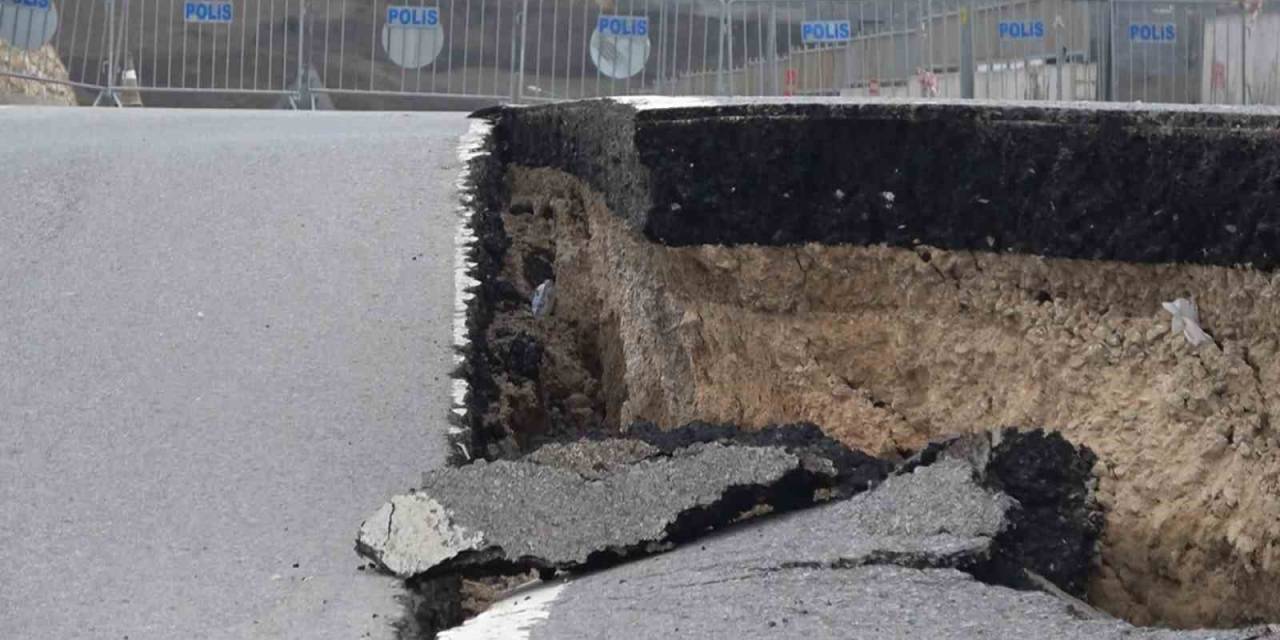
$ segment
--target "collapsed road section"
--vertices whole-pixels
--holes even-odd
[[[474,276],[479,283],[469,309],[465,431],[459,444],[468,457],[513,459],[547,442],[595,433],[622,435],[636,422],[668,427],[699,421],[753,428],[800,421],[814,423],[840,444],[899,462],[939,437],[1007,425],[1048,428],[1095,452],[1096,497],[1106,524],[1085,585],[1089,603],[1131,622],[1181,627],[1234,626],[1280,618],[1280,445],[1272,420],[1280,406],[1280,278],[1275,273],[1280,222],[1272,204],[1280,176],[1280,114],[1260,110],[926,102],[705,103],[609,100],[489,111],[488,155],[475,163]]]
[[[734,529],[648,560],[525,591],[441,637],[454,640],[497,637],[547,639],[611,637],[646,638],[1054,638],[1246,639],[1260,637],[1265,629],[1196,632],[1138,628],[1107,616],[1069,595],[1018,591],[973,579],[999,556],[1013,551],[1007,531],[1024,530],[1042,539],[1055,537],[1057,530],[1038,528],[1027,518],[1026,504],[1052,502],[1067,522],[1072,511],[1085,506],[1065,494],[1084,495],[1086,474],[1075,464],[1089,455],[1057,438],[995,431],[948,442],[927,459],[908,465],[875,489],[852,498]],[[1024,481],[1032,477],[1058,488],[1038,496]],[[1022,500],[994,487],[1010,487]],[[1003,475],[1015,464],[1017,478]]]

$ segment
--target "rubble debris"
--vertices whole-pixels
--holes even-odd
[[[572,569],[597,566],[699,535],[776,496],[809,495],[832,480],[808,471],[798,456],[778,447],[753,447],[700,443],[657,457],[642,460],[597,481],[567,469],[528,461],[476,462],[466,466],[427,472],[420,490],[393,498],[360,525],[356,550],[382,568],[403,578],[457,571],[504,573],[534,569]]]

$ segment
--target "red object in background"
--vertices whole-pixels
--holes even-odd
[[[798,69],[792,68],[786,68],[784,75],[784,96],[793,96],[795,92],[798,81]]]
[[[1226,86],[1226,69],[1224,64],[1220,62],[1213,62],[1211,69],[1211,89],[1224,89]]]
[[[878,79],[873,79],[869,81],[868,88],[868,94],[871,96],[880,96],[880,83]]]

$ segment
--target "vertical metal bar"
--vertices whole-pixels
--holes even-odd
[[[299,27],[297,49],[296,81],[298,85],[298,99],[300,103],[297,108],[310,108],[309,74],[307,70],[307,61],[304,48],[306,44],[307,26],[307,0],[298,0],[299,14],[298,21]]]
[[[1248,61],[1247,60],[1247,17],[1245,9],[1241,6],[1240,51],[1240,62],[1241,100],[1241,104],[1245,105],[1249,104],[1247,76]]]
[[[545,0],[539,0],[538,11],[538,27],[535,33],[536,44],[535,57],[535,71],[534,76],[541,85],[541,48],[542,40],[541,35],[543,24],[542,18],[545,11]],[[521,70],[520,91],[522,96],[527,87],[524,75],[525,68],[522,61]],[[525,20],[530,19],[526,13]],[[552,0],[553,6],[556,0]],[[524,55],[522,48],[522,60]]]
[[[329,63],[329,55],[330,33],[331,31],[330,24],[332,13],[332,0],[325,0],[325,14],[323,24],[324,34],[323,61],[321,75],[322,82],[327,86],[329,79],[328,73]]]
[[[494,71],[494,94],[498,96],[499,75],[501,68],[500,61],[500,57],[502,50],[499,45],[502,32],[501,28],[502,18],[502,5],[500,4],[496,11],[497,15],[495,25],[494,58],[495,58],[493,67]],[[509,68],[511,65],[511,61],[509,61]]]
[[[693,4],[689,4],[687,48],[685,63],[686,74],[692,75],[694,53],[693,47],[694,25],[694,21]],[[689,92],[694,92],[692,81],[690,79]]]
[[[430,68],[430,91],[434,94],[437,90],[437,74],[440,63],[438,56],[431,61]],[[433,52],[435,45],[435,40],[444,38],[444,24],[439,24],[433,36],[432,42]],[[438,11],[443,11],[442,3],[437,0],[435,3]],[[450,42],[444,46],[451,46]]]
[[[456,5],[455,0],[450,0],[450,7],[447,45],[448,51],[446,86],[445,92],[452,92],[453,80],[455,71],[454,64],[454,50],[453,41],[454,25],[456,22]]]
[[[529,17],[528,12],[528,0],[523,0],[523,5],[521,15],[521,28],[519,60],[519,69],[517,79],[517,86],[515,100],[517,104],[522,102],[525,84],[525,72],[527,44],[528,26]],[[538,50],[540,53],[540,38]]]
[[[777,33],[777,3],[769,3],[769,18],[766,47],[768,57],[769,91],[770,95],[777,96],[781,94],[779,83],[779,63]]]
[[[253,89],[259,89],[259,62],[261,51],[260,43],[261,29],[255,29],[253,65]],[[255,20],[255,24],[261,24],[261,6],[262,0],[257,0]]]
[[[558,26],[559,22],[558,15],[560,0],[551,0],[553,6],[552,29],[552,39],[550,79],[549,86],[544,88],[540,73],[538,80],[539,84],[539,88],[543,88],[544,92],[550,92],[553,97],[558,97],[560,92],[558,83],[556,81],[556,71],[558,47]],[[542,30],[542,24],[540,19],[539,30],[540,34]]]
[[[972,0],[967,0],[960,10],[960,69],[961,99],[973,99],[975,95],[975,71],[973,45],[973,32],[972,25],[974,17],[972,11],[973,4]]]
[[[597,96],[601,95],[601,85],[602,73],[599,60],[595,60],[595,85],[593,94]],[[586,19],[584,4],[584,24],[589,25],[589,31],[592,32],[590,37],[595,37],[595,33],[600,17],[604,10],[603,7],[599,8],[594,21]],[[605,41],[605,35],[600,35],[599,41],[601,48],[600,58],[604,57],[603,52],[603,48]],[[610,41],[614,46],[615,54],[617,41],[616,38]]]
[[[369,58],[369,91],[374,90],[374,82],[376,75],[377,46],[380,39],[380,32],[386,29],[388,36],[388,45],[390,42],[390,25],[382,20],[382,16],[385,16],[385,5],[382,11],[379,11],[377,0],[374,0],[372,14],[370,22],[371,26],[370,51]],[[378,29],[380,24],[382,25],[382,30]]]
[[[725,0],[719,0],[721,4],[721,10],[718,18],[717,41],[717,56],[716,95],[725,95],[724,72],[724,63],[725,35],[724,31],[725,19],[725,13],[727,10],[727,4]]]
[[[572,91],[572,81],[571,77],[572,69],[572,56],[573,48],[572,44],[573,34],[573,5],[569,4],[567,8],[568,20],[566,27],[566,37],[568,40],[565,49],[564,86],[564,97],[571,97]]]
[[[267,0],[269,16],[268,21],[268,41],[266,67],[267,72],[266,85],[267,90],[273,88],[273,73],[274,65],[273,61],[274,47],[274,33],[275,27],[274,12],[275,0]]]
[[[763,14],[763,4],[758,3],[754,4],[755,14],[757,37],[757,43],[758,89],[757,93],[761,96],[768,95],[766,85],[768,74],[768,67],[765,49],[765,28]]]
[[[392,34],[399,34],[399,42],[400,60],[406,64],[409,60],[407,56],[411,33],[408,29],[401,27],[396,27],[393,31],[388,22],[388,26],[384,28],[387,35],[387,41],[386,48],[390,49],[392,45]],[[398,68],[399,82],[399,92],[403,93],[405,90],[405,83],[407,71],[405,64],[397,64]]]
[[[340,22],[339,53],[339,57],[337,66],[338,72],[338,88],[341,89],[345,87],[344,81],[345,77],[345,37],[347,29],[346,24],[347,11],[346,0],[339,0],[341,13]]]
[[[484,55],[485,51],[486,27],[486,14],[487,2],[484,0],[480,0],[480,28],[479,46],[477,54],[478,61],[476,91],[481,94],[484,91],[483,72],[485,61]]]
[[[238,86],[240,89],[244,89],[244,70],[245,48],[247,25],[248,21],[245,15],[248,11],[242,12],[237,9],[238,22],[240,23],[241,36],[239,46],[240,53],[239,57],[238,72],[239,79]],[[242,6],[247,9],[247,2]],[[229,39],[230,37],[230,31],[233,27],[229,27]]]
[[[470,0],[463,0],[466,6],[464,27],[463,30],[463,70],[461,86],[461,93],[467,94],[467,83],[469,72],[468,68],[470,45],[469,47],[470,33],[471,3]]]
[[[415,34],[415,41],[416,45],[415,49],[419,57],[424,55],[422,49],[424,45],[424,34]],[[422,65],[415,65],[415,92],[421,92],[421,79]],[[438,34],[432,31],[430,39],[430,46],[434,52],[435,40]],[[425,0],[417,0],[417,6],[420,8],[425,7]]]
[[[195,66],[196,70],[196,82],[195,87],[200,89],[202,81],[203,43],[204,24],[201,23],[196,25],[197,42]]]
[[[590,3],[583,3],[583,17],[584,33],[587,39],[581,50],[580,63],[580,96],[586,97],[587,85],[586,63],[587,55],[587,51],[589,47],[589,39],[592,31],[589,16]]]
[[[283,23],[285,27],[282,31],[282,36],[283,40],[282,44],[281,77],[281,90],[287,90],[287,75],[289,67],[288,61],[288,57],[290,49],[289,44],[289,31],[288,27],[289,5],[289,0],[284,0],[283,15]]]
[[[115,44],[116,37],[115,30],[115,2],[112,0],[108,2],[108,28],[107,32],[108,48],[108,63],[107,76],[105,84],[108,96],[114,97]]]

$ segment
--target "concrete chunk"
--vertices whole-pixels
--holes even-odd
[[[710,527],[728,522],[777,490],[812,493],[817,481],[796,456],[781,448],[728,446],[712,443],[695,445],[666,456],[643,460],[597,481],[566,469],[523,461],[479,462],[459,468],[436,470],[425,475],[423,487],[413,494],[398,496],[361,524],[356,551],[401,577],[470,567],[564,569],[606,562],[700,533]]]

